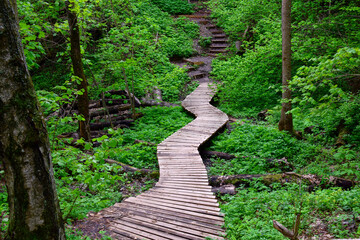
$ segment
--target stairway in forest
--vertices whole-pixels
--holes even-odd
[[[189,76],[193,79],[199,80],[200,86],[183,100],[182,106],[197,117],[193,121],[166,139],[156,147],[160,170],[160,178],[155,187],[135,197],[131,197],[123,201],[101,211],[92,217],[102,220],[108,234],[115,239],[152,239],[156,240],[169,239],[187,239],[200,240],[208,237],[212,239],[223,239],[224,231],[222,227],[224,222],[216,199],[208,183],[207,172],[199,153],[198,148],[222,127],[228,120],[228,116],[209,103],[214,95],[216,87],[212,85],[208,76],[211,69],[211,61],[216,54],[226,52],[227,42],[225,34],[212,24],[208,17],[209,13],[207,11],[188,16],[194,21],[208,29],[214,37],[207,56],[197,56],[185,60],[181,65],[185,63],[198,66],[189,68]]]

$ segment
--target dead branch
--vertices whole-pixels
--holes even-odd
[[[139,174],[142,176],[148,176],[152,178],[159,178],[159,171],[148,169],[139,169],[123,163],[119,162],[115,160],[109,159],[105,159],[105,162],[111,164],[115,164],[121,166],[124,172],[131,172]]]

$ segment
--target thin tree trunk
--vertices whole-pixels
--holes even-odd
[[[17,18],[17,8],[15,0],[0,0],[0,102],[0,120],[1,124],[0,145],[0,158],[3,164],[5,172],[5,178],[8,195],[9,211],[9,221],[8,232],[5,239],[39,239],[46,240],[65,239],[64,226],[62,220],[55,184],[50,152],[50,145],[44,121],[29,72],[27,67],[19,33]]]
[[[127,94],[129,97],[132,113],[132,118],[135,119],[136,113],[134,100],[132,96],[132,93],[130,91],[127,77],[125,69],[123,67],[123,73],[126,89]]]
[[[73,66],[74,75],[82,80],[79,85],[78,84],[79,89],[83,90],[83,94],[78,97],[78,107],[79,113],[84,117],[85,121],[79,121],[79,131],[80,137],[84,138],[86,141],[90,141],[90,130],[89,125],[90,119],[89,114],[89,110],[88,105],[89,107],[88,90],[87,91],[88,84],[84,72],[83,68],[83,64],[81,58],[80,34],[79,29],[77,17],[76,13],[72,11],[72,10],[69,6],[69,1],[66,1],[66,4],[68,16],[68,20],[70,31],[71,55],[72,62]]]
[[[278,125],[280,131],[284,130],[293,133],[293,123],[292,114],[287,112],[291,110],[291,92],[288,86],[288,82],[291,78],[291,0],[283,0],[282,3],[282,82],[283,90],[282,97],[283,103],[282,101],[281,117],[280,121]]]

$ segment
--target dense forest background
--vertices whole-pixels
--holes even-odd
[[[304,177],[287,183],[274,179],[259,178],[231,183],[237,187],[234,195],[218,194],[225,217],[225,224],[228,239],[286,239],[271,226],[274,219],[291,228],[296,214],[301,212],[300,235],[306,239],[360,238],[360,190],[358,184],[360,180],[360,43],[360,0],[316,0],[312,1],[292,0],[292,77],[290,84],[293,96],[294,129],[302,136],[297,138],[277,130],[281,105],[281,2],[274,0],[210,0],[201,5],[191,4],[184,0],[70,0],[71,8],[77,13],[81,36],[81,48],[85,74],[89,84],[89,96],[92,101],[111,97],[110,92],[129,89],[138,99],[147,98],[159,89],[165,102],[177,104],[198,85],[186,74],[187,68],[174,64],[177,60],[195,55],[194,42],[206,42],[200,35],[199,26],[184,16],[205,7],[212,11],[211,16],[230,38],[231,46],[227,55],[221,55],[213,61],[212,77],[220,87],[214,103],[231,117],[231,122],[226,130],[215,137],[205,148],[234,155],[231,160],[212,156],[208,165],[209,175],[270,174],[277,177],[286,172],[293,172]],[[65,0],[18,0],[21,35],[27,61],[37,93],[47,121],[59,200],[67,226],[67,239],[86,239],[77,228],[89,212],[100,210],[151,187],[156,180],[156,175],[125,171],[123,166],[109,163],[110,159],[141,169],[157,170],[156,145],[193,119],[179,107],[137,107],[130,126],[110,127],[89,142],[77,138],[74,134],[78,128],[77,121],[82,118],[69,108],[82,93],[77,87],[78,79],[73,74],[70,53],[70,40]],[[8,217],[7,194],[1,169],[0,211],[1,215],[1,234],[6,233]],[[334,178],[343,178],[353,183],[351,187],[334,187]],[[114,96],[113,101],[121,100],[122,96]],[[126,103],[131,99],[122,99]]]

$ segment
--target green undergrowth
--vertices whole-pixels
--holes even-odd
[[[305,236],[305,240],[313,237],[320,240],[324,233],[314,225],[321,224],[328,226],[328,233],[337,238],[355,238],[360,236],[359,220],[360,212],[360,191],[359,187],[346,191],[337,188],[318,190],[310,193],[299,189],[298,184],[287,184],[284,186],[275,186],[271,189],[259,183],[252,183],[250,188],[238,188],[237,195],[223,197],[223,201],[228,202],[220,206],[225,215],[225,226],[227,229],[227,239],[232,240],[251,240],[255,239],[272,240],[287,239],[273,227],[273,220],[278,221],[289,229],[293,227],[296,213],[300,211],[301,204],[301,212],[300,236]]]
[[[104,137],[105,145],[104,143],[99,147],[95,149],[95,155],[104,158],[110,158],[137,168],[145,168],[158,169],[158,164],[156,154],[156,145],[162,141],[192,120],[192,117],[187,114],[181,107],[150,107],[140,110],[145,115],[136,121],[130,129],[117,130],[114,136],[110,138]],[[145,142],[134,144],[135,140],[140,140]]]
[[[233,196],[228,195],[221,197],[223,203],[220,207],[225,214],[225,224],[228,239],[285,239],[272,225],[272,220],[276,220],[292,230],[295,217],[295,212],[299,211],[302,202],[300,234],[307,239],[314,236],[316,240],[325,233],[319,229],[319,224],[326,226],[327,232],[337,238],[351,238],[360,236],[360,206],[359,202],[360,190],[358,186],[348,190],[343,190],[339,188],[316,189],[311,192],[307,191],[309,187],[302,184],[301,196],[299,190],[300,183],[285,184],[275,183],[265,185],[260,181],[248,181],[247,187],[240,186],[237,190],[237,194]],[[293,171],[301,175],[313,174],[324,177],[334,176],[359,181],[360,177],[359,171],[360,163],[359,152],[345,147],[337,148],[324,145],[313,136],[308,135],[307,139],[299,140],[283,132],[278,131],[274,124],[243,119],[231,124],[231,133],[224,132],[215,137],[212,141],[211,150],[234,154],[237,158],[230,160],[212,158],[212,165],[209,170],[210,175],[264,174],[273,173],[281,173],[285,171]],[[285,160],[294,167],[284,169],[268,163],[277,159]]]
[[[212,150],[234,154],[237,158],[230,161],[218,159],[215,160],[214,165],[210,170],[211,174],[229,175],[240,174],[261,174],[269,172],[279,172],[281,169],[274,168],[270,168],[267,159],[282,159],[284,158],[298,169],[304,167],[318,155],[322,148],[313,144],[298,140],[283,132],[278,131],[275,127],[267,124],[255,124],[248,120],[241,120],[232,124],[233,129],[229,135],[225,132],[214,138],[213,145],[209,148]]]
[[[323,144],[311,135],[306,135],[306,139],[299,140],[284,132],[279,132],[276,126],[263,122],[253,122],[250,120],[241,120],[232,124],[233,129],[230,134],[225,132],[220,134],[213,139],[210,149],[216,151],[224,152],[235,155],[237,157],[231,160],[213,159],[213,165],[210,169],[210,175],[217,175],[253,174],[276,173],[284,171],[276,166],[269,165],[269,161],[280,159],[285,160],[293,166],[293,171],[302,174],[313,174],[321,176],[333,176],[345,178],[356,181],[360,181],[360,175],[359,171],[360,165],[360,154],[358,149],[350,148],[345,146],[336,148]]]
[[[280,119],[281,101],[281,44],[281,2],[273,0],[268,1],[254,0],[209,0],[208,4],[217,25],[223,29],[230,39],[230,54],[214,60],[212,75],[218,82],[218,107],[233,117],[252,120],[240,120],[232,125],[233,129],[230,134],[223,133],[214,138],[210,149],[233,154],[237,157],[231,160],[213,159],[210,175],[263,174],[291,171],[304,175],[314,174],[321,177],[339,177],[356,181],[360,181],[359,114],[359,86],[358,82],[360,57],[358,28],[360,19],[352,17],[360,12],[359,0],[351,1],[341,0],[336,2],[319,0],[309,1],[294,0],[291,7],[292,77],[289,81],[292,94],[292,111],[295,130],[303,136],[301,141],[277,130],[277,125]],[[247,184],[250,188],[240,187],[236,195],[223,198],[224,203],[221,208],[226,213],[225,222],[229,239],[286,239],[272,227],[272,220],[277,220],[290,229],[293,227],[295,209],[299,210],[299,202],[303,201],[302,218],[299,239],[321,239],[328,234],[332,238],[356,238],[360,236],[359,199],[360,190],[358,186],[346,191],[334,188],[302,192],[300,197],[295,185],[273,183],[270,187],[254,181]],[[267,112],[266,123],[254,121],[260,111]],[[287,168],[273,164],[275,160],[288,161]]]

